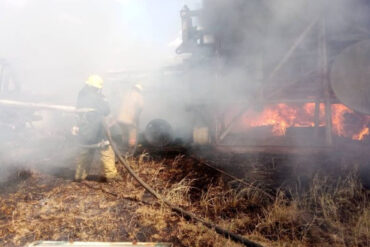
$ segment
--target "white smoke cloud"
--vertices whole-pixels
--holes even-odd
[[[26,6],[28,4],[29,0],[5,0],[6,4],[10,6],[12,6],[18,8],[22,8]]]

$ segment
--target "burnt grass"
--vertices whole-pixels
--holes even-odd
[[[213,222],[233,232],[266,246],[370,246],[370,215],[369,192],[361,179],[367,159],[341,156],[304,156],[241,154],[222,154],[213,152],[197,154],[204,160],[244,180],[249,186],[243,185],[202,164],[196,159],[190,158],[185,152],[172,152],[140,155],[129,159],[130,164],[140,177],[172,203]],[[90,180],[79,183],[71,181],[71,172],[46,174],[38,171],[23,170],[12,173],[7,182],[0,183],[0,246],[21,246],[37,240],[90,241],[136,241],[171,242],[176,246],[242,246],[226,239],[196,222],[185,220],[157,201],[138,184],[124,169],[122,165],[116,164],[125,181],[110,183],[101,183],[92,175]],[[272,195],[273,199],[268,198],[260,190]]]

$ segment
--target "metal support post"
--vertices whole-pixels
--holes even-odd
[[[325,137],[325,141],[326,145],[330,146],[333,144],[332,127],[332,115],[331,102],[330,87],[328,75],[328,61],[327,46],[326,27],[326,23],[324,19],[321,20],[320,34],[321,32],[320,45],[321,71],[322,87],[324,91],[325,113],[326,132]]]

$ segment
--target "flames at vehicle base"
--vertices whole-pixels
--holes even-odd
[[[315,103],[307,103],[299,105],[295,105],[283,103],[279,103],[271,106],[265,107],[262,112],[251,110],[244,113],[239,122],[235,124],[235,129],[240,132],[250,130],[255,127],[271,127],[271,134],[274,136],[285,136],[288,128],[293,127],[314,127],[315,125],[314,117],[315,111]],[[357,113],[342,104],[332,104],[332,114],[333,134],[354,140],[362,141],[369,136],[369,131],[370,117],[368,116]],[[324,104],[320,104],[320,112],[319,127],[325,126],[325,108]],[[230,117],[234,114],[235,109],[229,111]]]

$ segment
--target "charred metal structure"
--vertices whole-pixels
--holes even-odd
[[[218,100],[217,106],[193,106],[202,122],[194,127],[194,139],[198,139],[199,135],[213,143],[223,146],[234,128],[250,109],[261,111],[267,106],[274,104],[287,104],[297,107],[302,107],[310,103],[313,109],[311,124],[302,128],[287,128],[284,135],[296,134],[298,138],[305,132],[306,140],[311,138],[310,146],[330,147],[338,140],[333,130],[333,105],[340,104],[350,109],[352,115],[349,119],[363,119],[362,127],[369,128],[366,114],[370,114],[370,105],[369,101],[370,89],[370,3],[364,0],[346,1],[323,3],[319,1],[309,1],[304,5],[284,6],[284,1],[234,0],[203,0],[203,10],[190,10],[186,5],[181,11],[183,42],[177,50],[179,54],[191,54],[182,66],[185,71],[184,79],[197,85],[205,85],[206,93],[218,95],[214,90],[224,91],[226,96]],[[253,126],[252,136],[269,128],[269,125]],[[208,75],[198,72],[204,69],[208,70]],[[234,92],[231,97],[227,96],[228,89]],[[262,144],[254,142],[257,146]],[[351,9],[350,15],[347,8]]]

